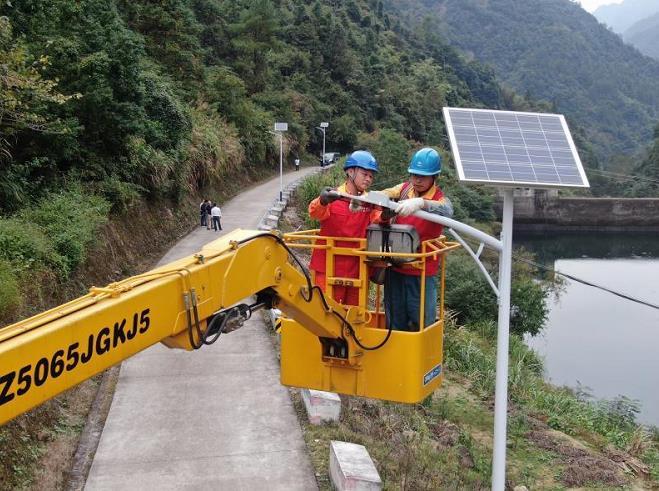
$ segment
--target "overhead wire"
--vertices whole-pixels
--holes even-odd
[[[588,168],[587,171],[588,173],[593,172],[607,178],[623,180],[631,181],[635,181],[637,180],[655,183],[659,184],[659,180],[643,176],[625,174],[617,173],[610,171],[603,170],[592,168]]]
[[[553,273],[579,283],[610,293],[626,300],[653,308],[659,310],[659,305],[613,290],[607,287],[590,282],[562,272],[528,259],[519,256],[513,255],[513,259],[532,265],[545,271]],[[631,181],[644,181],[659,184],[659,180],[637,175],[624,174],[593,168],[589,168],[586,172],[593,172],[607,178]]]
[[[581,284],[601,290],[629,301],[643,305],[654,309],[659,310],[659,305],[612,289],[577,277],[573,275],[566,273],[516,254],[512,254],[512,259],[516,261],[526,263],[544,271],[558,275]]]
[[[659,305],[616,291],[604,286],[593,283],[555,269],[525,258],[513,254],[513,259],[533,266],[543,270],[569,279],[576,282],[610,293],[626,300],[646,306],[654,309],[659,310]]]

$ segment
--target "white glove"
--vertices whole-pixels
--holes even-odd
[[[415,198],[404,200],[398,203],[395,209],[396,213],[402,216],[407,216],[412,214],[417,211],[422,209],[425,203],[423,198],[417,197],[419,198]]]

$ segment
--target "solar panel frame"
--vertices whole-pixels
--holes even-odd
[[[461,181],[511,187],[556,188],[566,187],[581,188],[590,187],[581,161],[564,116],[559,114],[444,107],[443,112],[455,164]]]

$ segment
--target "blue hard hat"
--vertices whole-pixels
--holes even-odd
[[[427,176],[440,174],[441,170],[441,158],[437,151],[431,148],[426,147],[417,151],[412,158],[409,165],[408,172],[412,174]]]
[[[344,170],[354,167],[358,167],[375,172],[378,172],[379,170],[378,164],[375,158],[370,152],[363,150],[358,150],[349,155],[345,162],[344,166]]]

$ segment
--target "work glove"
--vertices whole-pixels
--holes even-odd
[[[326,206],[332,202],[336,200],[340,199],[340,197],[336,191],[331,188],[332,187],[326,186],[328,187],[324,187],[320,194],[320,201],[321,205]]]
[[[362,202],[359,201],[354,199],[351,199],[349,206],[349,211],[353,213],[355,213],[361,210],[362,208]]]
[[[422,209],[424,205],[424,199],[419,197],[405,200],[399,202],[395,209],[396,213],[402,216],[407,216],[412,214],[417,211]]]

